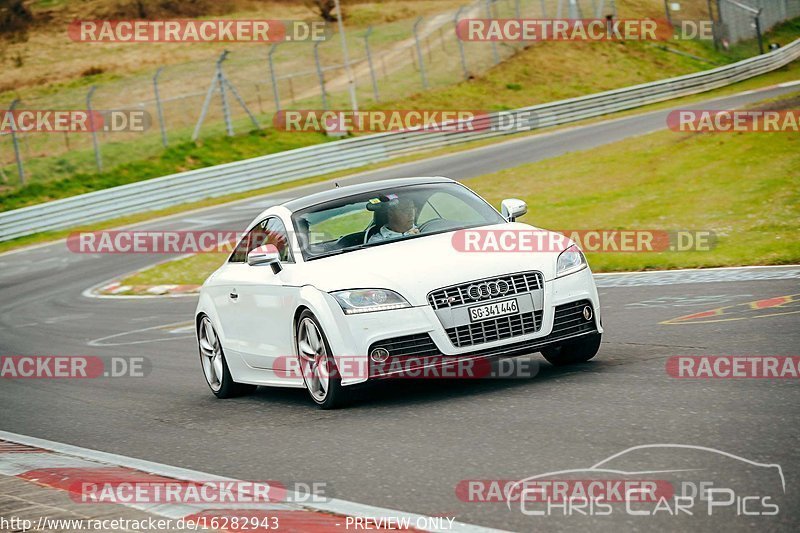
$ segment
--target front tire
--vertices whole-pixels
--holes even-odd
[[[243,384],[235,382],[230,373],[219,338],[208,316],[203,316],[198,327],[198,336],[201,365],[206,380],[212,392],[217,398],[224,399],[248,394],[255,390],[256,385]]]
[[[542,354],[548,362],[555,366],[564,366],[586,362],[593,358],[599,350],[602,335],[599,332],[576,340],[566,342],[560,345],[542,350]]]
[[[308,310],[304,310],[298,319],[296,331],[296,341],[299,363],[304,382],[311,398],[320,408],[324,410],[337,408],[343,404],[346,398],[346,393],[341,384],[341,378],[328,343],[320,325],[315,316]]]

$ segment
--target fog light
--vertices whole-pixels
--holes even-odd
[[[384,348],[376,348],[371,351],[370,356],[373,362],[382,363],[386,361],[389,357],[389,352]]]
[[[583,310],[583,316],[586,321],[590,321],[591,320],[593,316],[593,312],[591,306],[585,306]]]

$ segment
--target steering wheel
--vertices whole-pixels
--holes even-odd
[[[420,225],[419,229],[421,233],[427,231],[435,231],[438,229],[445,229],[451,225],[450,221],[439,217],[427,221]]]

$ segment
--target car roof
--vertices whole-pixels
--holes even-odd
[[[298,211],[325,202],[348,196],[395,187],[399,187],[411,185],[434,183],[451,183],[455,181],[445,177],[437,176],[439,177],[411,177],[382,180],[334,188],[298,198],[281,204],[284,207],[293,212]]]

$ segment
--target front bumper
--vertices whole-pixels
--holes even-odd
[[[345,316],[341,311],[332,315],[336,334],[329,337],[334,357],[368,357],[372,349],[379,347],[387,348],[391,357],[424,357],[429,364],[431,357],[483,358],[520,355],[539,351],[544,348],[579,336],[603,332],[599,300],[590,269],[586,268],[581,271],[562,278],[544,281],[544,305],[540,315],[541,325],[535,332],[469,346],[456,347],[431,306],[427,305],[403,309]],[[348,385],[362,382],[375,377],[383,377],[384,373],[373,368],[368,375],[342,376],[342,384]],[[582,308],[589,304],[593,311],[591,320],[580,320]],[[564,329],[563,324],[565,320],[581,327]]]

